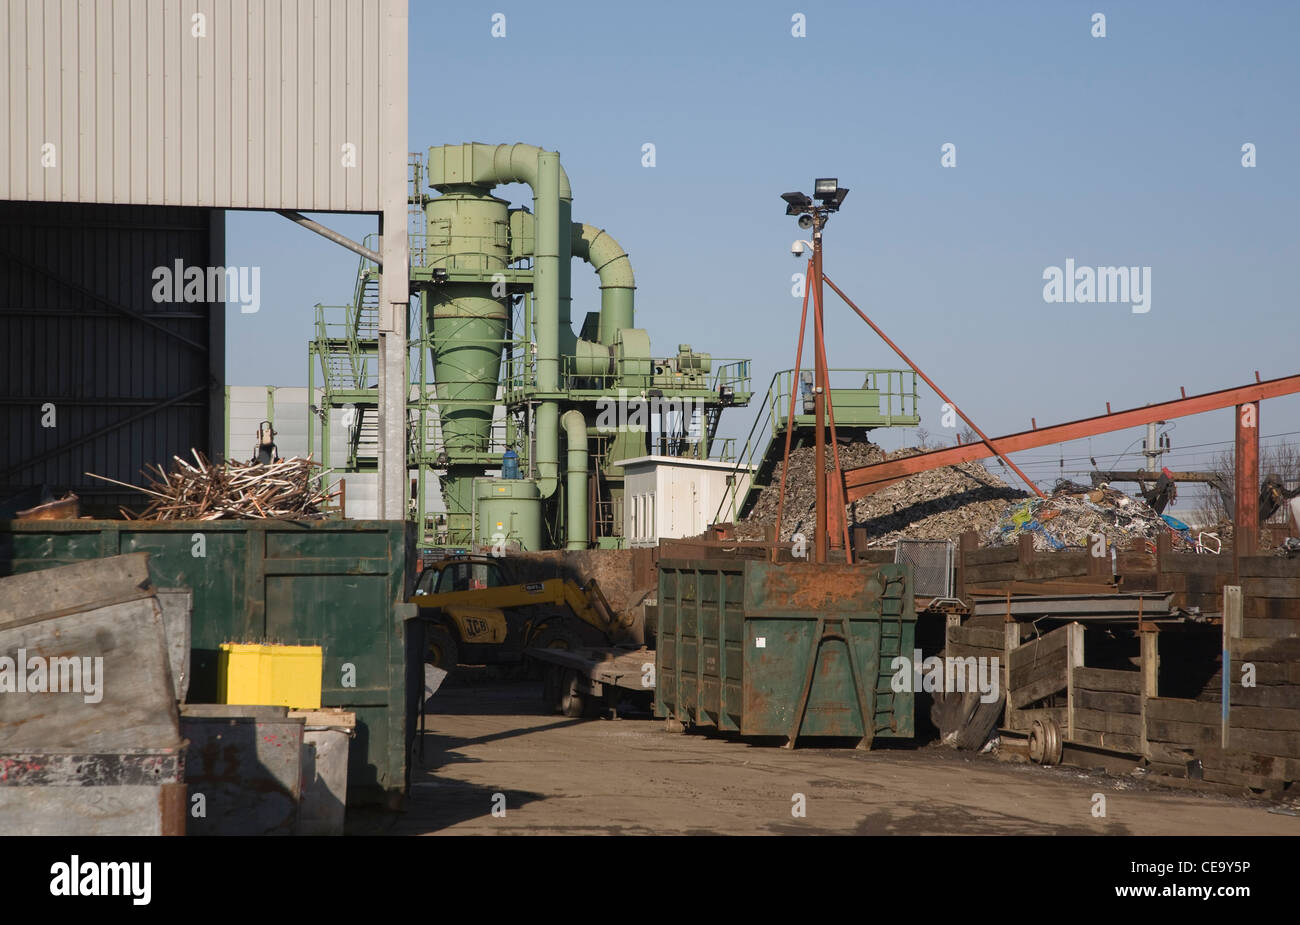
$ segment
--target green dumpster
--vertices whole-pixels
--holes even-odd
[[[659,625],[656,658],[656,714],[690,725],[754,736],[783,736],[790,748],[798,737],[852,737],[868,748],[875,737],[911,737],[914,733],[912,692],[895,692],[891,684],[893,658],[913,653],[916,621],[909,566],[777,564],[760,561],[706,559],[702,560],[662,560],[659,564]]]
[[[267,642],[323,646],[322,706],[344,708],[357,714],[357,735],[351,744],[348,777],[348,802],[393,801],[406,789],[406,683],[403,615],[407,576],[414,574],[414,534],[405,522],[332,520],[303,522],[248,520],[147,522],[78,520],[74,521],[0,521],[0,576],[132,552],[148,552],[151,579],[158,588],[190,588],[193,593],[189,703],[216,701],[218,646],[224,642]]]

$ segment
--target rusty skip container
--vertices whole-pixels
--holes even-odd
[[[783,736],[790,748],[798,737],[855,737],[863,749],[877,737],[910,737],[914,735],[913,693],[892,690],[893,658],[913,653],[916,621],[909,566],[778,564],[762,561],[703,559],[659,562],[659,631],[656,655],[656,714],[682,723],[752,736]]]

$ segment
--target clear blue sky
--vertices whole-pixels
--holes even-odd
[[[1300,372],[1296,275],[1300,270],[1299,6],[1292,3],[1091,2],[909,3],[432,3],[411,0],[410,149],[463,141],[526,142],[560,151],[574,189],[574,219],[606,227],[629,252],[638,278],[637,318],[661,355],[686,342],[717,357],[751,357],[760,394],[774,371],[792,365],[800,302],[790,294],[796,228],[777,196],[831,174],[852,191],[826,235],[826,271],[991,435],[1059,421],[1176,397],[1181,384],[1191,393]],[[263,308],[256,316],[230,311],[228,377],[233,384],[304,384],[313,304],[346,302],[356,268],[353,256],[273,215],[231,213],[227,262],[262,265]],[[1089,266],[1151,266],[1151,310],[1135,315],[1126,304],[1045,304],[1042,271],[1069,258]],[[899,366],[887,347],[832,297],[826,320],[832,366]],[[1200,466],[1232,436],[1229,411],[1182,420],[1173,435],[1178,468]],[[1264,403],[1263,435],[1300,431],[1300,398]],[[599,306],[595,277],[574,267],[574,318]],[[1127,432],[1090,441],[1098,461],[1108,465],[1141,433]],[[1056,476],[1056,448],[1022,454],[1036,479]],[[371,217],[326,216],[328,223],[357,237],[376,227]],[[938,399],[924,393],[921,409],[930,433],[940,436]],[[734,411],[723,432],[744,436],[754,414]],[[940,167],[940,146],[956,144],[957,167]],[[807,38],[791,37],[791,16],[806,14]],[[1243,168],[1241,146],[1256,144],[1258,167]],[[506,14],[506,38],[490,36],[494,12]],[[1106,14],[1106,38],[1090,35],[1095,11]],[[641,145],[656,145],[657,166],[641,166]],[[531,202],[523,186],[501,191],[518,204]],[[1065,456],[1089,455],[1086,441],[1065,448]],[[914,437],[879,433],[891,448]]]

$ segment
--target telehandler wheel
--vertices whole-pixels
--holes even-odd
[[[543,627],[541,631],[533,638],[532,647],[545,649],[550,648],[573,651],[582,647],[582,643],[576,632],[562,623],[552,623]]]
[[[444,624],[434,624],[427,627],[425,633],[426,654],[425,661],[450,673],[454,671],[458,663],[459,655],[459,648],[456,639],[449,629]]]

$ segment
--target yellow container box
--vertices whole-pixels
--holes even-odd
[[[265,705],[284,706],[294,709],[318,709],[321,705],[323,651],[320,646],[301,646],[223,643],[218,649],[218,702],[235,705]]]

